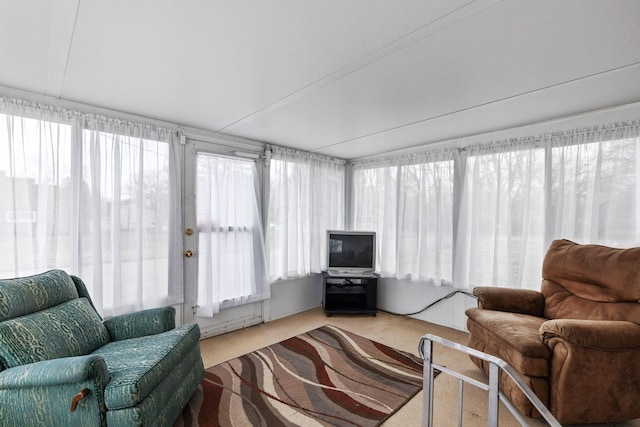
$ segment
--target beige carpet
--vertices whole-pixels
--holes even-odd
[[[376,317],[366,316],[337,316],[327,317],[320,307],[312,310],[270,322],[210,338],[201,341],[201,349],[205,367],[210,367],[319,327],[330,324],[394,348],[417,354],[420,338],[427,333],[433,334],[465,345],[468,335],[464,332],[440,326],[403,316],[392,315],[381,311]],[[435,381],[434,426],[440,427],[457,426],[458,380],[442,373]],[[487,426],[487,396],[485,392],[467,384],[464,390],[463,426],[468,427]],[[436,345],[434,351],[434,359],[438,363],[462,372],[472,377],[484,380],[484,375],[469,360],[467,356],[450,349]],[[384,427],[398,427],[419,426],[422,419],[422,392],[420,392],[396,413],[383,423]],[[500,427],[520,426],[505,407],[500,408]],[[598,424],[597,427],[640,427],[640,420],[624,423]],[[530,426],[546,426],[544,422],[531,419]]]

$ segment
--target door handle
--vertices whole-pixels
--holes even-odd
[[[184,255],[188,258],[193,257],[194,253],[192,250],[186,250],[184,253]]]

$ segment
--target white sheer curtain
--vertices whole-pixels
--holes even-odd
[[[372,228],[378,232],[378,245],[383,254],[378,260],[378,270],[383,276],[426,281],[463,288],[485,285],[539,289],[542,260],[551,239],[566,238],[581,243],[596,243],[621,247],[640,246],[640,122],[636,121],[565,132],[465,146],[373,161],[356,161],[353,167],[353,220],[356,229]]]
[[[104,317],[155,306],[181,303],[183,298],[182,286],[181,229],[181,197],[180,148],[173,131],[10,99],[0,99],[0,152],[0,181],[2,204],[0,208],[0,236],[8,256],[0,260],[0,274],[4,277],[14,277],[38,273],[53,268],[60,268],[83,278],[98,310]]]
[[[398,188],[398,175],[399,167],[391,162],[387,161],[373,161],[375,162],[356,163],[353,168],[352,214],[353,220],[353,226],[355,230],[370,231],[376,231],[376,271],[387,277],[394,276],[397,269],[397,264]]]
[[[210,317],[221,309],[270,298],[270,290],[267,276],[266,263],[260,207],[260,189],[257,169],[254,161],[234,159],[207,154],[197,153],[197,221],[199,265],[198,272],[197,316]]]
[[[182,301],[181,277],[176,274],[181,272],[181,241],[176,229],[168,227],[176,213],[174,205],[182,203],[168,182],[181,182],[175,166],[179,163],[172,159],[177,149],[173,132],[139,124],[97,116],[86,115],[81,145],[82,165],[79,219],[81,225],[79,234],[80,246],[78,272],[87,282],[96,305],[105,315],[118,314]]]
[[[458,150],[448,149],[373,161],[355,162],[353,169],[353,218],[355,230],[376,230],[377,238],[377,270],[383,277],[429,281],[435,284],[451,283],[452,247],[453,170],[453,157]]]
[[[549,180],[553,184],[547,187],[550,206],[547,228],[547,245],[551,239],[564,237],[578,242],[603,244],[621,247],[640,246],[640,122],[636,121],[575,131],[549,137],[548,142],[551,160],[548,165]]]
[[[72,190],[71,183],[72,163],[71,151],[74,138],[74,128],[70,125],[76,117],[61,111],[57,122],[47,120],[52,112],[16,100],[0,98],[0,252],[0,277],[7,278],[34,274],[55,267],[70,269],[73,264],[71,249],[72,213]]]
[[[319,155],[278,147],[272,147],[272,157],[270,161],[270,185],[267,238],[269,269],[269,276],[272,281],[318,273],[326,268],[326,230],[331,229],[344,229],[345,189],[345,162]]]
[[[412,156],[401,162],[398,220],[397,265],[396,277],[427,281],[437,285],[450,284],[452,280],[451,271],[453,251],[453,189],[454,169],[453,150],[440,150],[427,154]]]
[[[454,282],[457,287],[470,288],[478,285],[533,288],[539,289],[542,258],[544,251],[544,204],[545,150],[532,141],[533,147],[526,141],[504,141],[470,148],[458,158],[465,168],[463,185],[460,190],[460,205],[457,218],[456,255],[454,270]]]

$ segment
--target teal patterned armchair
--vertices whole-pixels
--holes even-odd
[[[187,402],[204,377],[204,372],[199,345],[200,332],[196,323],[175,327],[175,309],[171,307],[147,310],[102,320],[96,311],[82,280],[58,269],[41,274],[22,278],[0,280],[0,426],[172,426]]]

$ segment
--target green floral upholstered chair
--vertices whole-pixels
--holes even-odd
[[[95,310],[83,281],[58,269],[41,274],[22,278],[0,280],[0,426],[172,426],[203,377],[204,372],[199,346],[200,331],[196,323],[175,327],[175,309],[171,307],[147,310],[102,320]]]

